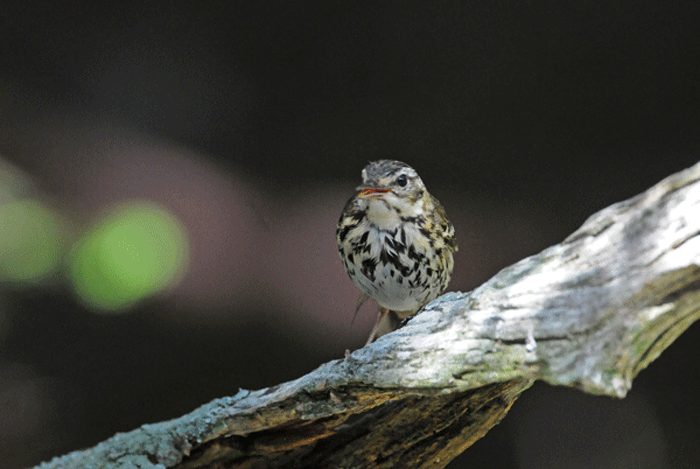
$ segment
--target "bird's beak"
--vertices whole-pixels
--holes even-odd
[[[358,189],[361,189],[360,194],[359,192],[358,197],[361,197],[382,196],[380,195],[391,191],[391,189],[385,188],[376,188],[358,187]]]

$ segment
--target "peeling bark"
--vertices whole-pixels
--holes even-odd
[[[38,466],[42,468],[148,468],[399,467],[442,468],[501,420],[517,397],[537,379],[590,393],[624,397],[634,378],[700,316],[700,164],[666,179],[638,196],[607,208],[591,217],[563,242],[505,269],[471,293],[448,293],[430,304],[404,327],[341,359],[329,362],[297,380],[257,391],[240,391],[236,396],[216,400],[185,416],[118,435],[90,449],[78,451]]]

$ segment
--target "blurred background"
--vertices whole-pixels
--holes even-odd
[[[350,322],[358,293],[344,271],[335,248],[335,222],[368,160],[398,158],[415,167],[431,192],[442,202],[456,228],[460,246],[450,290],[470,291],[506,266],[562,240],[594,212],[637,193],[700,160],[700,5],[696,2],[412,2],[385,6],[371,2],[138,2],[6,2],[0,13],[0,467],[11,469],[29,466],[142,425],[180,416],[209,400],[294,379],[362,344],[375,318],[375,305],[365,306],[353,326]],[[505,421],[451,464],[449,468],[700,468],[700,376],[697,365],[700,330],[696,324],[639,377],[626,400],[613,400],[537,384],[518,401]]]

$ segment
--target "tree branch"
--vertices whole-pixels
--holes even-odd
[[[638,196],[607,208],[591,217],[563,242],[505,269],[471,293],[448,293],[432,303],[400,329],[340,360],[335,360],[294,381],[256,391],[240,391],[236,396],[216,400],[185,416],[118,435],[90,449],[73,453],[44,464],[40,468],[102,467],[106,468],[341,467],[443,467],[501,420],[517,397],[537,379],[597,394],[624,397],[634,378],[700,316],[700,164],[666,179]]]

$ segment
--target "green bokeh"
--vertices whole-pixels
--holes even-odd
[[[56,270],[60,262],[62,244],[64,239],[63,234],[63,224],[57,215],[38,201],[29,199],[11,201],[0,205],[0,280],[15,282],[32,283],[39,282]]]
[[[172,285],[184,271],[187,263],[188,243],[185,229],[178,219],[162,206],[148,202],[140,202],[121,206],[113,211],[97,225],[88,232],[72,250],[69,263],[70,273],[74,288],[80,299],[94,309],[102,311],[123,311],[138,301],[163,290]]]

